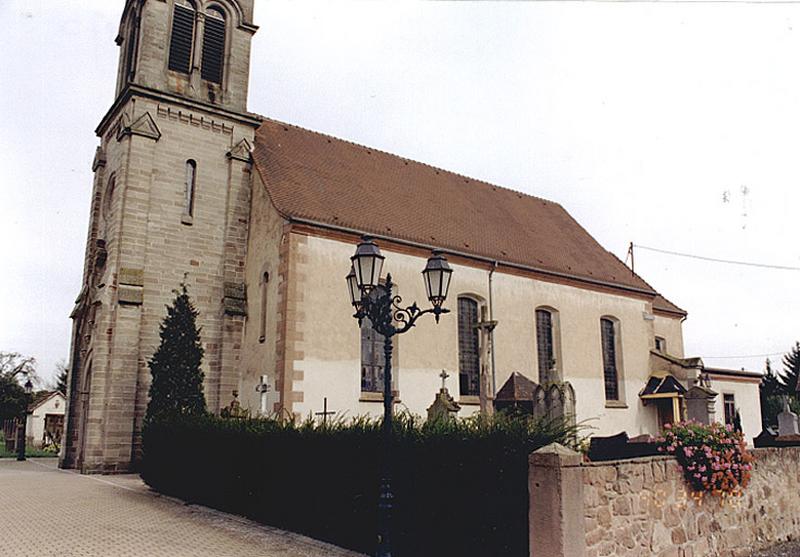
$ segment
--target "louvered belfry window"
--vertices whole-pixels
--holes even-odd
[[[553,372],[555,361],[553,339],[553,324],[552,313],[545,309],[536,309],[536,329],[538,360],[539,382],[542,384],[554,381]]]
[[[195,12],[193,8],[187,5],[181,4],[176,4],[174,10],[169,55],[169,62],[168,66],[170,70],[181,72],[186,74],[190,73],[192,49],[194,34]]]
[[[458,337],[459,359],[459,377],[460,395],[473,396],[479,396],[480,384],[479,339],[476,327],[478,320],[478,302],[469,298],[460,297],[458,301]]]
[[[140,15],[135,13],[132,17],[132,22],[129,29],[129,35],[127,39],[126,50],[126,78],[131,81],[135,75],[136,69],[136,61],[138,53],[138,39],[140,23]]]
[[[606,400],[615,401],[619,400],[616,339],[616,329],[615,324],[611,319],[602,318],[601,323],[602,346],[604,377],[605,394]]]
[[[222,83],[224,64],[225,40],[225,22],[223,14],[219,11],[214,9],[210,9],[205,20],[205,24],[203,41],[202,64],[201,76],[205,80],[220,84]]]

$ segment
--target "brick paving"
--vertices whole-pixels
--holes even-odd
[[[0,553],[3,557],[303,557],[364,557],[358,554],[296,534],[260,525],[248,520],[195,505],[187,505],[179,501],[153,493],[134,475],[112,476],[84,476],[57,469],[55,459],[31,459],[25,463],[10,459],[0,459],[0,522],[3,531]]]

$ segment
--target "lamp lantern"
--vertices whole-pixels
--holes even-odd
[[[449,288],[452,270],[442,252],[438,250],[434,250],[428,260],[425,268],[422,272],[424,280],[427,296],[434,308],[440,308],[446,299]]]
[[[361,306],[361,297],[362,299],[361,291],[359,287],[354,267],[351,264],[351,269],[346,278],[347,285],[351,303],[358,312]]]
[[[355,253],[351,258],[357,284],[361,293],[366,296],[379,284],[384,260],[385,259],[380,250],[371,237],[364,236]]]

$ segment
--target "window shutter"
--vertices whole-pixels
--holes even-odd
[[[222,83],[224,61],[225,43],[225,21],[211,17],[207,17],[205,21],[205,26],[203,42],[202,68],[201,73],[203,79],[220,84]]]
[[[187,74],[190,73],[192,47],[194,31],[194,17],[195,13],[192,9],[179,5],[175,5],[170,46],[169,59],[169,69]]]

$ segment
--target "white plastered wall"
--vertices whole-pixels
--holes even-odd
[[[44,433],[45,419],[46,414],[54,414],[63,415],[65,410],[65,397],[60,395],[53,396],[43,404],[36,408],[33,413],[28,415],[26,427],[26,436],[38,447],[42,445]]]
[[[513,371],[517,371],[538,382],[534,311],[537,306],[546,305],[559,310],[563,378],[572,384],[576,392],[577,419],[595,428],[591,433],[605,435],[626,431],[632,436],[644,433],[657,433],[656,410],[651,406],[645,408],[637,397],[649,374],[649,351],[653,344],[654,328],[650,303],[645,299],[538,280],[504,273],[501,269],[493,277],[493,316],[499,323],[495,332],[496,383],[498,390]],[[352,315],[344,280],[354,248],[354,244],[310,235],[304,249],[305,265],[302,309],[304,348],[303,359],[294,362],[294,370],[302,372],[303,381],[295,381],[294,389],[303,392],[303,401],[294,404],[294,410],[303,416],[321,411],[324,397],[328,399],[328,409],[349,415],[380,414],[382,403],[360,400],[360,338],[358,326]],[[430,316],[423,317],[413,330],[397,338],[396,360],[393,365],[402,406],[416,414],[424,415],[441,383],[440,373],[443,368],[451,374],[446,386],[458,401],[458,379],[457,317],[455,312],[443,316],[438,326]],[[610,315],[619,320],[621,352],[620,386],[625,407],[609,407],[605,402],[600,335],[600,318]],[[421,272],[425,264],[425,257],[392,252],[383,248],[386,259],[384,273],[391,272],[405,303],[417,302],[427,308]],[[488,300],[489,269],[453,264],[454,272],[447,307],[455,310],[458,296],[464,294]],[[670,338],[674,345],[681,346],[679,319],[676,325],[668,323]],[[467,415],[477,410],[475,405],[464,406],[460,415]]]
[[[715,420],[724,424],[724,394],[733,394],[736,407],[740,412],[743,433],[748,445],[753,446],[753,438],[761,432],[761,414],[758,382],[745,380],[727,379],[711,375],[711,388],[718,393],[715,402]]]

